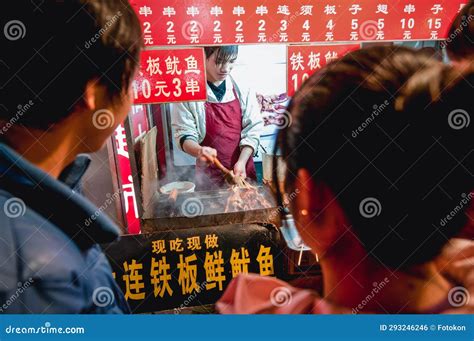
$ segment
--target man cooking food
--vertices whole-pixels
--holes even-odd
[[[263,126],[263,122],[255,93],[246,88],[240,87],[230,75],[238,55],[238,46],[217,46],[213,47],[205,47],[206,61],[207,87],[208,102],[197,102],[179,103],[173,106],[172,113],[176,142],[184,152],[196,158],[196,189],[201,190],[209,190],[216,189],[223,185],[225,181],[223,173],[216,165],[216,157],[224,167],[232,171],[235,178],[256,180],[256,174],[253,156],[257,150],[260,140],[260,132]]]

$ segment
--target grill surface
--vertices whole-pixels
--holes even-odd
[[[260,205],[249,210],[243,211],[233,211],[225,212],[227,202],[230,196],[234,194],[232,190],[224,190],[203,192],[183,193],[178,196],[175,202],[171,200],[166,196],[155,194],[150,207],[145,209],[143,220],[144,233],[149,233],[160,231],[201,227],[235,224],[249,224],[256,223],[273,225],[277,226],[280,218],[278,212],[275,201],[269,189],[264,187],[257,187],[256,191],[267,200],[271,207],[267,208]]]

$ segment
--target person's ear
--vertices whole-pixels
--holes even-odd
[[[341,206],[339,204],[334,194],[326,184],[320,181],[315,181],[308,170],[299,169],[295,181],[295,190],[298,194],[294,200],[293,211],[294,216],[297,222],[298,231],[307,245],[311,246],[314,252],[325,255],[328,250],[334,246],[337,241],[341,240],[341,236],[351,237],[352,233],[346,233],[350,225]]]
[[[302,217],[307,216],[310,211],[311,196],[311,190],[313,187],[313,181],[309,173],[306,169],[300,169],[297,174],[295,184],[295,190],[298,195],[296,196],[294,208],[298,211],[295,214]]]
[[[96,80],[92,80],[87,83],[84,91],[83,100],[85,106],[87,110],[95,111],[97,107],[97,88],[98,84]]]
[[[295,191],[297,194],[293,203],[292,202],[293,214],[297,222],[299,232],[305,240],[311,235],[313,234],[312,229],[312,211],[311,206],[312,202],[311,198],[312,198],[313,181],[308,171],[304,169],[300,169],[297,174],[294,185]]]

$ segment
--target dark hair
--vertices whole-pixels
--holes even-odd
[[[353,230],[371,256],[389,266],[398,268],[423,263],[434,258],[448,239],[456,235],[466,223],[465,208],[474,195],[469,192],[474,189],[472,141],[474,125],[468,123],[473,112],[472,89],[474,74],[472,70],[463,73],[439,62],[423,53],[408,48],[383,46],[364,49],[350,53],[309,78],[293,98],[288,109],[291,114],[292,124],[280,132],[277,145],[286,161],[288,168],[286,182],[288,194],[293,190],[295,175],[299,169],[307,169],[316,184],[323,182],[329,186],[350,221]],[[456,214],[441,223],[455,209]]]
[[[137,16],[128,1],[103,0],[99,1],[83,0],[55,1],[44,1],[38,4],[30,1],[19,0],[10,3],[2,9],[2,18],[0,23],[5,33],[0,38],[2,53],[0,57],[0,119],[8,121],[18,119],[18,123],[30,127],[45,129],[67,117],[80,104],[87,82],[96,79],[104,86],[111,100],[116,99],[127,90],[139,64],[139,55],[142,46],[141,29]]]
[[[234,62],[238,55],[238,45],[230,45],[228,46],[216,46],[204,47],[205,51],[206,59],[209,59],[214,52],[216,52],[216,64],[219,65],[225,64],[230,62]]]
[[[465,5],[456,17],[453,22],[448,34],[446,45],[449,57],[453,60],[468,59],[474,59],[474,0],[472,0],[467,4]]]

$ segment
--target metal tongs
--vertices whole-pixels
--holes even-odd
[[[248,189],[255,188],[241,176],[236,176],[233,171],[228,169],[221,163],[217,157],[213,157],[212,160],[213,165],[215,165],[223,174],[226,181],[231,184],[236,185],[240,188],[244,188]]]

